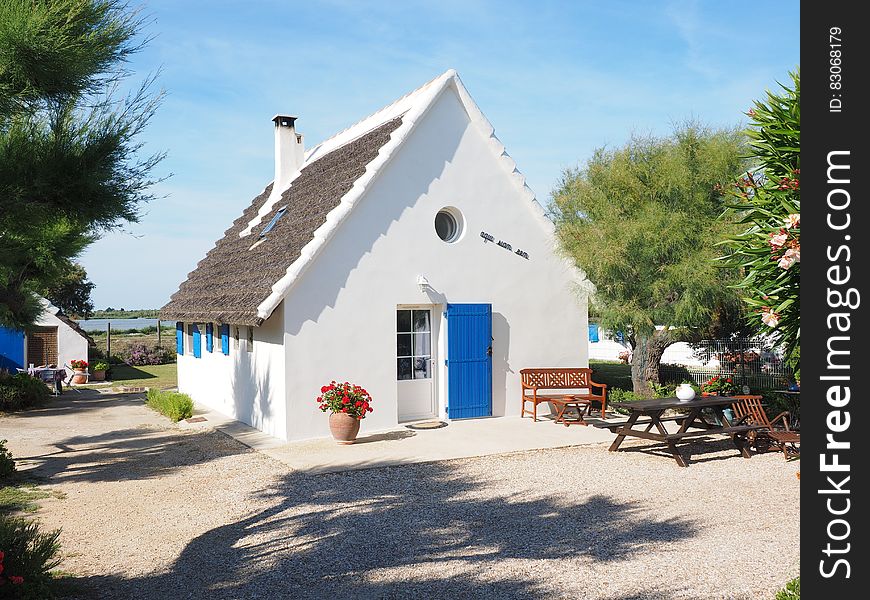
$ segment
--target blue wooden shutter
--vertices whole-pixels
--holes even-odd
[[[176,348],[177,354],[182,355],[184,354],[184,341],[183,343],[184,335],[184,330],[182,322],[176,322]]]
[[[491,304],[448,304],[447,310],[448,330],[448,417],[459,418],[492,416],[492,376],[491,353],[492,346],[491,327]]]
[[[206,323],[206,348],[209,353],[213,352],[213,323]]]
[[[201,358],[201,334],[199,328],[197,324],[191,324],[192,343],[193,351],[193,356],[196,358]]]
[[[588,324],[588,336],[589,342],[595,343],[599,342],[599,329],[597,324]]]
[[[221,350],[224,355],[229,355],[229,348],[230,350],[229,341],[229,324],[223,324],[220,329],[221,339]]]

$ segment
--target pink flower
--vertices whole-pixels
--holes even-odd
[[[780,318],[779,314],[772,311],[767,307],[763,307],[762,312],[761,319],[764,324],[772,328],[777,327]]]
[[[9,576],[9,578],[10,582],[14,585],[18,585],[22,584],[24,580],[23,577],[19,576]]]
[[[769,237],[769,242],[768,242],[773,250],[777,250],[783,247],[787,240],[788,235],[783,229],[778,233],[771,233]]]
[[[790,258],[794,260],[794,262],[800,262],[800,245],[798,245],[788,248],[784,254],[784,258]]]
[[[785,221],[785,225],[786,229],[789,229],[800,226],[800,213],[796,214],[790,214],[786,217]]]
[[[788,250],[783,256],[777,263],[780,268],[787,270],[797,261],[795,257],[788,254],[792,250]]]

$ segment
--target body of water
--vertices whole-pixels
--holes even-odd
[[[157,326],[158,319],[151,318],[142,318],[122,319],[96,319],[82,320],[78,321],[79,326],[86,331],[106,331],[108,323],[111,323],[112,330],[118,330],[139,329],[150,326]],[[167,321],[161,321],[165,326],[171,323]]]

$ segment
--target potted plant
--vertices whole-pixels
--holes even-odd
[[[87,383],[88,379],[87,374],[88,362],[84,360],[70,360],[70,366],[75,372],[71,382],[74,384],[82,384]]]
[[[333,381],[321,388],[321,395],[317,397],[318,407],[322,412],[331,411],[329,419],[330,430],[333,437],[339,444],[352,444],[355,440],[359,430],[361,420],[373,410],[370,405],[373,400],[365,389],[357,385],[347,382],[339,383]]]
[[[95,381],[104,381],[106,378],[106,374],[109,368],[109,364],[103,361],[99,361],[94,364],[92,368],[91,378]]]
[[[732,395],[737,390],[732,378],[725,378],[717,375],[712,377],[701,386],[702,396],[718,395],[719,396],[727,396]]]

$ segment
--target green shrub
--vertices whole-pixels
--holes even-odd
[[[0,479],[3,479],[14,473],[16,469],[12,454],[5,446],[6,441],[5,439],[0,441]]]
[[[800,600],[800,576],[787,583],[785,587],[776,594],[775,600]]]
[[[60,530],[41,532],[36,522],[16,517],[0,517],[0,550],[3,554],[2,565],[3,588],[6,597],[19,598],[53,598],[51,570],[57,567],[62,559],[58,556],[60,549],[59,538]]]
[[[612,402],[628,402],[640,399],[633,391],[627,391],[618,387],[616,388],[608,389],[607,398],[609,407]],[[615,411],[621,414],[629,414],[629,412],[625,409],[613,407]]]
[[[191,417],[193,413],[193,401],[188,395],[175,392],[157,390],[152,388],[148,390],[147,395],[146,404],[151,408],[165,415],[175,422]]]
[[[19,410],[30,407],[40,401],[47,400],[50,393],[49,389],[42,380],[30,376],[25,373],[10,375],[0,372],[0,410],[7,411]]]

